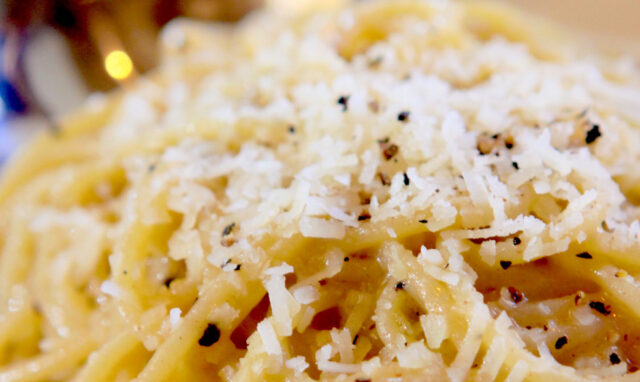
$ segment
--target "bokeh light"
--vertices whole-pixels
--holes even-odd
[[[121,80],[125,79],[130,76],[133,70],[133,64],[131,59],[128,54],[121,50],[116,50],[111,52],[106,56],[105,61],[105,68],[110,77],[117,80]]]

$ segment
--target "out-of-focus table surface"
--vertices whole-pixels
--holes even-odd
[[[499,0],[502,2],[509,3],[535,14],[542,16],[566,27],[571,31],[575,31],[586,39],[592,40],[598,44],[613,45],[617,49],[626,51],[640,57],[640,0]]]

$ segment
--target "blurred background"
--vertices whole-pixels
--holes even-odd
[[[58,116],[69,112],[78,107],[91,93],[108,91],[153,68],[158,62],[158,34],[163,26],[177,16],[234,23],[251,10],[261,5],[263,0],[0,0],[0,146],[0,164],[7,158],[8,154],[37,130],[45,128]]]
[[[133,79],[158,64],[158,33],[165,24],[176,17],[186,17],[235,23],[248,12],[267,3],[286,3],[283,0],[0,0],[0,164],[6,159],[7,155],[36,130],[43,128],[56,116],[67,113],[80,105],[91,93],[107,91]],[[614,44],[640,53],[640,0],[502,0],[547,17],[576,30],[579,34],[606,44]]]

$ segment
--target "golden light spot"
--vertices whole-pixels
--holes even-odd
[[[117,80],[122,80],[128,77],[132,73],[133,69],[133,64],[129,56],[124,51],[116,50],[109,53],[106,57],[104,62],[107,73],[113,78]]]

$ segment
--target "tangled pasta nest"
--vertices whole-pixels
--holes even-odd
[[[640,167],[640,72],[634,61],[585,54],[558,41],[551,31],[507,9],[488,4],[415,1],[361,4],[300,17],[262,10],[236,26],[177,23],[164,31],[165,62],[155,73],[67,118],[60,133],[41,135],[4,170],[0,194],[0,381],[53,380],[101,381],[286,380],[545,380],[638,379],[640,309],[638,211]]]

